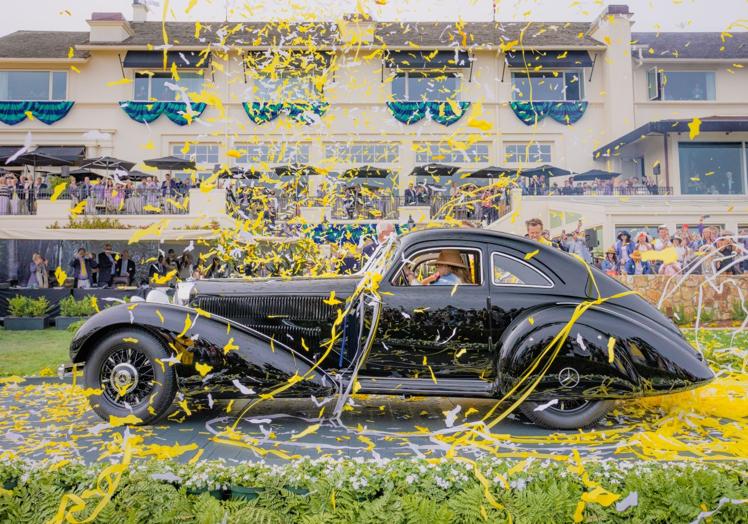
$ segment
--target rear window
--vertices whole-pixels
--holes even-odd
[[[549,278],[526,262],[520,260],[505,254],[494,252],[491,257],[492,263],[492,281],[495,286],[512,286],[541,287],[548,288],[553,287],[553,282]]]

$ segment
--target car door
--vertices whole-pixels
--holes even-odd
[[[554,281],[546,273],[541,265],[532,261],[525,261],[522,253],[506,246],[490,244],[486,246],[488,257],[488,267],[490,286],[490,314],[491,338],[493,342],[497,344],[505,330],[519,314],[555,300],[553,291]],[[493,351],[498,354],[501,348],[496,346]]]
[[[429,242],[411,245],[400,256],[383,280],[379,288],[382,304],[381,312],[373,344],[361,373],[370,376],[421,379],[438,383],[439,379],[482,379],[489,382],[494,378],[495,360],[489,349],[489,330],[487,309],[489,290],[485,266],[486,254],[481,244],[464,241],[444,243]],[[457,249],[468,267],[466,271],[469,282],[463,285],[409,285],[403,277],[402,267],[411,261],[434,260],[443,249]]]

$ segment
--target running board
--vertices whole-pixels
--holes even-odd
[[[494,383],[475,379],[461,379],[447,378],[437,379],[436,384],[431,378],[425,379],[381,377],[359,377],[358,382],[361,387],[358,393],[390,395],[408,394],[430,396],[494,397]]]

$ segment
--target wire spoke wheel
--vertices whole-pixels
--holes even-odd
[[[561,400],[556,404],[547,408],[551,411],[554,411],[561,414],[571,414],[580,412],[584,410],[588,405],[590,401],[579,399],[574,400]]]
[[[130,347],[121,347],[116,349],[106,357],[100,369],[99,380],[105,398],[116,406],[126,408],[133,408],[148,400],[148,396],[153,392],[154,387],[155,371],[152,361],[140,350]]]

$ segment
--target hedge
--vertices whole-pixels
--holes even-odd
[[[744,464],[627,462],[610,460],[582,463],[569,456],[565,460],[532,458],[517,462],[483,459],[472,465],[458,459],[441,461],[416,460],[308,459],[276,465],[206,461],[189,464],[155,460],[134,462],[123,472],[111,499],[105,502],[94,522],[215,523],[224,522],[381,523],[440,523],[509,522],[519,523],[588,522],[691,522],[704,519],[712,511],[711,522],[748,523],[748,481]],[[0,492],[0,521],[44,523],[66,515],[59,506],[66,494],[96,490],[97,478],[106,465],[88,466],[70,462],[26,462],[5,457],[0,463],[0,479],[5,487]],[[100,493],[89,499],[84,509],[73,516],[82,521],[101,500]],[[496,509],[487,497],[491,496],[504,509]]]

